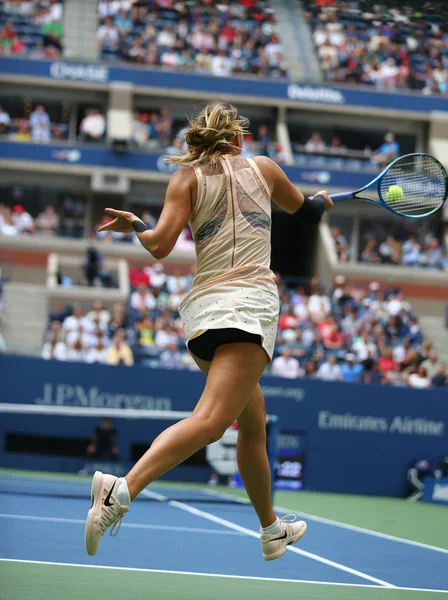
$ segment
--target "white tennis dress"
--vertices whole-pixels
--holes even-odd
[[[240,156],[224,155],[216,166],[207,165],[195,168],[198,185],[197,200],[190,218],[190,225],[195,242],[197,261],[196,273],[191,290],[180,304],[179,311],[184,326],[186,343],[210,329],[235,328],[261,336],[263,348],[272,360],[279,313],[279,296],[273,273],[270,269],[271,245],[270,241],[271,221],[271,209],[270,190],[255,161]]]

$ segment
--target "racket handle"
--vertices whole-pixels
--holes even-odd
[[[333,201],[334,202],[339,202],[353,199],[355,196],[353,192],[342,192],[344,193],[340,193],[330,194],[329,196]]]

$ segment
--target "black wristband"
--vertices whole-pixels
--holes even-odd
[[[324,196],[320,195],[316,195],[315,197],[306,197],[302,206],[295,214],[299,214],[307,219],[314,224],[318,224],[321,220],[322,216],[325,211],[325,200]]]
[[[140,233],[142,233],[150,229],[147,225],[139,220],[135,219],[132,223],[132,226],[135,232]]]

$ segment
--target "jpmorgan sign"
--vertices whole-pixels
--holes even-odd
[[[44,383],[42,395],[35,399],[36,404],[51,406],[76,406],[90,408],[127,409],[155,410],[164,411],[168,411],[172,409],[172,402],[170,398],[166,397],[157,397],[149,395],[137,395],[105,392],[96,387],[85,387],[79,385]]]

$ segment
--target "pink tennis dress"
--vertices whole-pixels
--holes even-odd
[[[270,191],[257,165],[253,160],[239,156],[223,155],[218,164],[195,167],[198,185],[197,201],[190,218],[190,225],[196,246],[197,266],[192,288],[180,304],[179,311],[184,326],[186,343],[210,329],[235,328],[261,336],[263,347],[271,360],[276,338],[279,311],[279,296],[273,273],[270,269],[271,245],[270,241],[271,221],[271,208]]]

